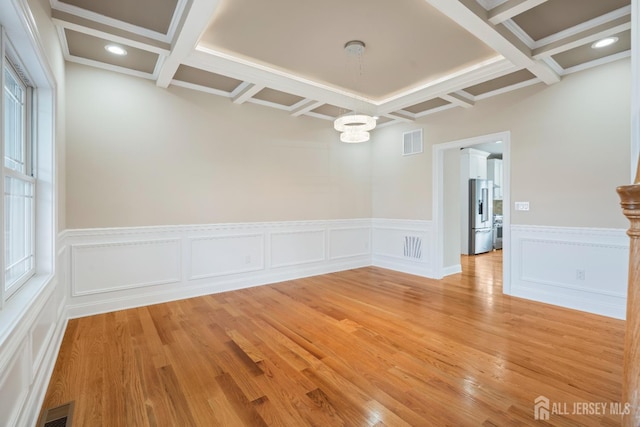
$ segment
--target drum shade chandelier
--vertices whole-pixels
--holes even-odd
[[[355,111],[338,117],[334,122],[334,129],[340,132],[340,141],[347,143],[356,143],[365,142],[370,139],[370,135],[369,131],[376,127],[376,118],[365,114],[360,114]],[[361,58],[365,48],[364,42],[357,40],[353,40],[346,43],[344,47],[345,51],[349,57],[355,57],[358,61],[360,75],[362,68],[361,62]]]

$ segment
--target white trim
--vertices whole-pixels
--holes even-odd
[[[289,111],[291,110],[291,106],[289,106],[281,104],[252,97],[252,98],[248,99],[247,102],[255,104],[273,108],[278,109],[285,111]]]
[[[329,121],[334,121],[335,119],[335,117],[330,116],[318,113],[315,113],[310,111],[302,114],[302,115],[316,118]]]
[[[500,95],[505,93],[523,88],[536,84],[541,83],[541,81],[537,77],[533,77],[535,78],[529,80],[518,83],[488,92],[478,95],[474,98],[478,101],[486,99],[495,96]]]
[[[187,0],[179,0],[172,16],[167,33],[162,33],[122,21],[112,18],[65,3],[63,3],[58,0],[51,0],[51,4],[52,8],[61,12],[68,13],[78,17],[99,23],[139,35],[145,37],[168,43],[171,43],[176,31],[178,24],[187,4]]]
[[[541,60],[544,62],[549,66],[557,73],[562,76],[564,75],[564,69],[558,64],[556,60],[551,57],[546,57]]]
[[[495,7],[488,12],[489,20],[493,25],[497,25],[503,22],[538,6],[549,0],[509,0],[501,5]]]
[[[182,87],[187,89],[199,91],[227,98],[231,98],[231,93],[221,90],[212,88],[205,86],[195,84],[173,79],[175,80],[171,80],[170,84],[175,86]]]
[[[537,49],[553,43],[558,42],[592,29],[600,25],[606,24],[617,19],[627,16],[631,13],[631,6],[629,5],[618,9],[585,22],[538,40],[534,42],[532,49]]]
[[[526,68],[547,84],[553,84],[560,81],[560,77],[544,63],[534,60],[530,55],[530,50],[525,47],[516,45],[495,26],[485,19],[486,17],[479,15],[477,10],[480,5],[473,1],[463,3],[459,1],[443,0],[425,0],[432,6],[464,28],[511,62],[516,65],[522,68]]]
[[[447,110],[453,108],[457,108],[458,106],[454,104],[450,103],[446,105],[445,105],[418,113],[416,113],[416,119],[420,118],[436,113]]]
[[[461,264],[458,264],[454,265],[445,267],[442,271],[443,277],[449,276],[450,275],[457,274],[462,272],[462,268]]]
[[[530,49],[534,48],[536,44],[535,40],[532,39],[527,32],[526,32],[517,24],[512,20],[510,19],[502,23],[502,24]]]
[[[110,71],[112,71],[132,76],[151,80],[154,79],[153,73],[144,72],[123,67],[113,65],[97,61],[75,56],[69,54],[64,57],[67,61],[89,66]],[[154,67],[154,72],[157,65],[157,63]],[[158,60],[161,58],[160,56]]]
[[[142,42],[129,38],[116,35],[78,24],[53,17],[51,21],[58,25],[55,27],[64,34],[64,29],[68,29],[95,37],[143,50],[162,55],[168,55],[171,50],[167,47],[165,48]],[[64,44],[68,52],[68,46],[65,39]]]
[[[626,58],[631,56],[631,49],[626,51],[622,52],[585,63],[572,67],[564,69],[562,76],[578,72],[601,65],[602,65],[622,59]]]
[[[204,31],[219,4],[219,0],[191,0],[189,9],[186,13],[183,20],[181,29],[177,36],[171,35],[173,39],[172,46],[172,50],[163,65],[158,71],[156,85],[163,88],[168,87],[169,82],[172,80],[177,70],[191,51]]]

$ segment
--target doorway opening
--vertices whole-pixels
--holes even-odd
[[[494,253],[493,258],[502,254],[502,289],[504,293],[510,294],[510,187],[510,131],[503,132],[433,145],[433,207],[435,267],[434,272],[437,278],[461,272],[464,265],[473,265],[473,258],[465,258],[464,264],[461,260],[463,256],[473,257],[478,255],[467,255],[470,251],[464,249],[464,244],[468,245],[470,230],[464,226],[466,220],[468,225],[468,214],[469,206],[463,202],[470,197],[462,190],[468,185],[469,173],[462,173],[461,151],[468,149],[476,150],[480,153],[487,153],[486,159],[502,157],[500,164],[502,170],[498,201],[491,200],[491,207],[495,207],[502,212],[501,249],[498,254]],[[491,225],[494,221],[492,211]]]

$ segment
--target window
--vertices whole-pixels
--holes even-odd
[[[3,263],[4,269],[3,282],[5,299],[11,295],[35,273],[34,235],[35,209],[35,179],[32,172],[32,119],[31,99],[32,91],[13,63],[5,56],[3,63],[3,128],[3,174],[4,202],[3,229],[4,233],[3,250],[4,256]]]

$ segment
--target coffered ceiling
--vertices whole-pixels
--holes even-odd
[[[52,12],[67,60],[154,80],[160,88],[176,85],[225,97],[237,104],[251,102],[288,111],[293,117],[306,115],[330,120],[353,109],[379,116],[379,126],[409,121],[450,108],[469,108],[482,99],[534,84],[552,85],[566,75],[630,55],[630,0],[328,0],[316,2],[293,0],[126,0],[51,0]],[[349,40],[362,40],[367,47],[361,56],[348,55],[343,48]],[[609,36],[617,36],[618,42],[600,50],[590,47],[594,42]],[[124,56],[114,56],[103,48],[109,44],[121,45],[128,53]]]

